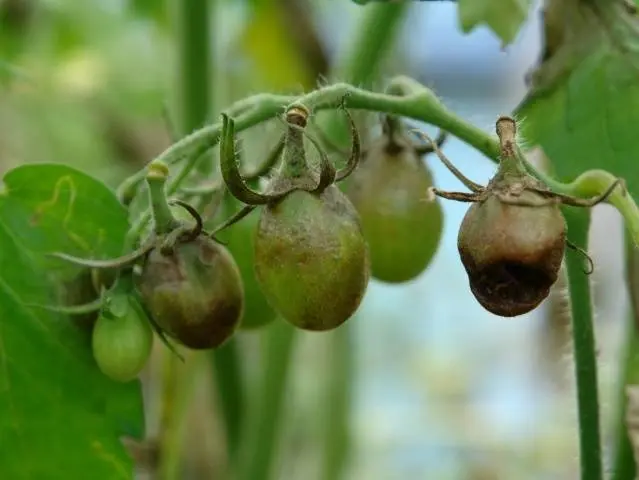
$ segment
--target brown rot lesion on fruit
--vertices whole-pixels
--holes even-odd
[[[122,288],[124,279],[131,295],[139,297],[139,308],[148,318],[148,322],[168,348],[177,353],[170,339],[192,349],[217,348],[233,335],[243,310],[244,294],[242,282],[234,259],[222,244],[205,231],[203,221],[197,209],[180,199],[168,200],[164,191],[169,172],[165,164],[154,162],[149,166],[146,178],[154,226],[153,230],[139,248],[118,258],[97,260],[77,258],[63,253],[52,253],[57,257],[75,264],[96,269],[117,269],[118,275],[114,288]],[[171,206],[177,206],[185,210],[195,222],[180,221],[174,216]],[[105,299],[109,297],[108,291],[96,304],[101,308],[106,308]]]
[[[277,167],[263,190],[257,190],[240,172],[237,160],[234,120],[227,115],[222,115],[223,126],[220,145],[220,161],[222,176],[228,190],[243,206],[214,229],[215,234],[238,222],[256,208],[261,207],[254,239],[254,273],[261,290],[270,306],[286,320],[300,328],[317,331],[335,328],[351,317],[361,302],[369,277],[368,253],[356,211],[346,196],[337,188],[336,183],[348,178],[356,169],[361,155],[359,134],[352,117],[342,101],[340,106],[351,125],[351,149],[342,168],[336,169],[321,145],[307,130],[311,113],[304,105],[291,104],[280,119],[285,125],[284,143]],[[305,142],[309,142],[319,153],[318,166],[311,164],[307,157]]]
[[[458,249],[462,263],[467,273],[471,291],[482,306],[492,313],[507,317],[517,316],[533,310],[548,296],[551,286],[556,282],[566,246],[583,255],[588,263],[583,273],[591,274],[594,267],[588,253],[567,239],[566,224],[560,207],[564,205],[588,208],[605,201],[616,188],[623,188],[623,181],[617,178],[602,194],[588,198],[579,198],[554,192],[526,170],[522,154],[516,142],[517,124],[511,117],[503,116],[496,121],[496,130],[500,143],[500,162],[497,172],[485,187],[470,180],[457,169],[426,134],[421,134],[431,145],[439,158],[470,192],[448,192],[432,188],[433,194],[446,199],[472,203],[461,224],[458,236]]]

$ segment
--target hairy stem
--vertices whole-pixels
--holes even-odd
[[[582,198],[594,197],[600,195],[608,189],[618,178],[606,171],[596,169],[584,172],[572,182],[564,184],[548,178],[545,180],[547,184],[553,191]],[[619,212],[623,216],[626,228],[635,244],[639,246],[639,208],[632,197],[627,191],[623,183],[616,187],[608,197],[607,202],[614,206]]]
[[[613,463],[612,480],[635,480],[637,468],[635,462],[633,448],[626,423],[627,403],[626,386],[639,384],[639,249],[627,233],[625,240],[625,268],[626,284],[630,299],[630,307],[631,313],[625,335],[626,341],[622,358],[623,363],[617,395],[618,410],[615,428],[616,434],[614,449],[614,459]]]
[[[596,347],[594,331],[593,312],[589,278],[583,271],[583,258],[576,252],[568,248],[566,252],[566,263],[572,319],[573,344],[576,373],[581,475],[581,480],[599,480],[603,478],[598,391]],[[563,207],[571,240],[583,248],[587,248],[590,213],[587,209],[577,209],[573,207]]]
[[[449,132],[496,161],[499,154],[499,144],[495,137],[470,124],[444,107],[432,91],[407,77],[396,77],[392,83],[404,96],[369,91],[346,83],[338,83],[324,87],[302,96],[294,96],[270,94],[258,94],[235,103],[225,111],[235,118],[235,129],[238,133],[270,119],[283,112],[292,103],[301,103],[315,112],[322,110],[337,108],[343,100],[346,108],[394,114],[431,124]],[[172,145],[156,158],[171,166],[185,158],[189,159],[169,184],[168,191],[172,194],[197,163],[195,152],[201,152],[216,145],[220,138],[222,125],[220,121],[193,132]],[[123,182],[129,188],[144,178],[144,173],[138,172]]]

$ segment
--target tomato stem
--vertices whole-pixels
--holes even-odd
[[[591,292],[588,276],[583,273],[581,256],[567,249],[565,257],[569,288],[571,311],[578,411],[581,476],[581,480],[601,480],[603,476],[597,370],[597,363]],[[590,221],[590,211],[586,209],[563,207],[569,233],[577,244],[587,246]]]
[[[165,192],[165,186],[168,174],[168,167],[161,162],[155,161],[150,165],[146,180],[148,186],[149,198],[153,216],[155,232],[159,235],[167,234],[180,225],[174,216],[168,204]]]

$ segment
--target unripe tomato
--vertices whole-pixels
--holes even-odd
[[[152,348],[153,334],[151,326],[140,306],[135,298],[131,296],[123,296],[117,309],[111,309],[107,306],[99,316],[95,324],[92,335],[92,343],[93,355],[100,370],[111,379],[122,382],[130,381],[136,378],[147,362]]]

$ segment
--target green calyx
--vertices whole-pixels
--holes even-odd
[[[287,129],[279,150],[275,150],[272,154],[281,155],[281,166],[270,181],[264,192],[255,191],[250,183],[251,178],[243,176],[239,168],[237,158],[234,120],[226,114],[222,114],[222,131],[220,145],[220,164],[223,179],[229,192],[238,200],[247,205],[217,227],[213,233],[219,232],[242,219],[258,206],[275,204],[293,191],[299,190],[320,194],[329,186],[348,177],[356,168],[361,154],[360,149],[359,136],[353,119],[345,107],[342,99],[342,107],[351,124],[352,148],[345,166],[337,171],[318,142],[305,131],[311,113],[304,105],[294,104],[288,107],[284,120]],[[307,162],[304,144],[304,138],[308,139],[319,152],[319,174]],[[273,165],[277,162],[272,156],[263,164]]]

